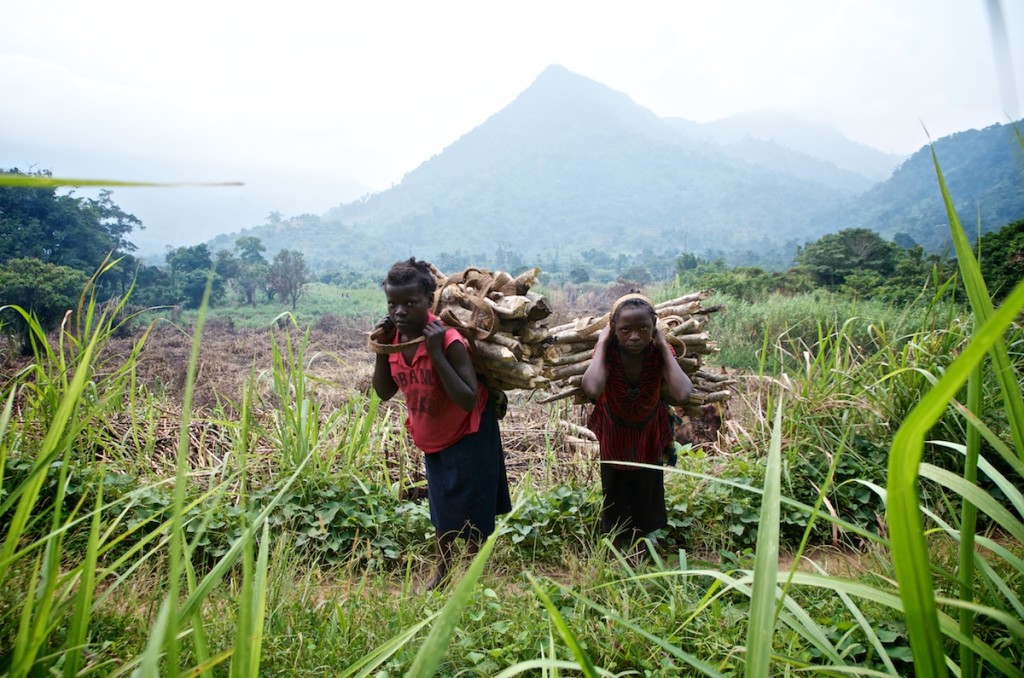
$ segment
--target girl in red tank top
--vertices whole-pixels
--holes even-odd
[[[511,510],[503,450],[494,406],[483,383],[478,379],[468,349],[467,341],[454,329],[446,328],[431,311],[436,281],[428,263],[413,259],[393,265],[383,283],[389,313],[376,327],[395,344],[409,344],[398,352],[377,354],[372,383],[381,400],[388,400],[401,390],[407,404],[406,428],[424,455],[431,520],[434,525],[438,558],[437,566],[426,588],[432,589],[443,583],[449,570],[454,542],[460,536],[469,541],[471,551],[494,530],[496,516]]]

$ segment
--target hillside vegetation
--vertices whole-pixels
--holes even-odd
[[[506,107],[422,164],[389,189],[337,207],[324,214],[283,219],[211,240],[211,249],[230,249],[239,235],[260,237],[271,249],[300,249],[314,270],[370,267],[377,270],[412,254],[431,260],[481,261],[501,246],[553,272],[593,250],[612,256],[632,256],[648,247],[671,257],[684,254],[773,269],[787,268],[800,245],[846,228],[865,228],[923,245],[928,252],[947,250],[949,240],[927,146],[899,166],[900,159],[853,143],[818,127],[768,114],[705,125],[658,117],[624,94],[553,65]],[[979,224],[987,232],[1024,217],[1024,162],[1010,126],[999,125],[936,140],[933,149],[947,167],[958,210],[965,223]]]

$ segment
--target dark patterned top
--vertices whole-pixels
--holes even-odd
[[[661,398],[664,364],[660,351],[652,344],[645,350],[639,384],[628,384],[618,346],[609,346],[606,355],[607,378],[604,391],[596,402],[587,425],[599,439],[601,461],[622,461],[661,465],[664,450],[672,441],[669,413]],[[637,467],[622,466],[617,468],[632,469]]]

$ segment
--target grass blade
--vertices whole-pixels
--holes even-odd
[[[594,678],[598,675],[597,670],[591,659],[584,650],[560,613],[549,597],[533,576],[527,573],[528,578],[535,593],[539,597],[563,640],[569,648],[576,660],[579,670],[586,676]]]
[[[978,325],[985,324],[994,313],[994,307],[978,263],[957,215],[933,147],[932,155],[940,188],[950,224],[951,234],[959,266],[971,307]],[[1012,440],[1020,458],[1024,461],[1024,401],[1014,368],[1002,339],[998,337],[991,345],[990,349],[993,368],[1004,402]]]
[[[414,638],[424,628],[435,621],[442,611],[438,611],[377,647],[369,654],[347,667],[339,674],[339,678],[346,678],[351,675],[357,678],[364,678],[386,661],[396,652]]]
[[[1024,284],[1019,284],[1001,308],[977,331],[976,335],[933,388],[926,392],[896,433],[891,448],[888,467],[887,517],[891,535],[892,557],[903,602],[916,670],[924,675],[945,676],[946,672],[943,647],[936,614],[933,584],[929,576],[930,568],[928,549],[918,499],[917,483],[925,436],[946,409],[970,374],[1000,337],[1024,305]]]
[[[778,571],[781,476],[781,428],[783,399],[780,395],[777,406],[767,461],[756,547],[753,588],[747,634],[747,652],[744,675],[750,678],[762,678],[769,675],[771,662],[772,640],[774,634],[776,583]]]
[[[82,650],[86,644],[96,581],[95,577],[100,538],[101,515],[103,492],[102,482],[97,483],[95,508],[92,518],[86,551],[86,556],[81,568],[81,574],[75,607],[66,645],[66,653],[64,673],[65,678],[72,678],[77,675],[82,657]]]
[[[433,675],[446,654],[448,646],[462,612],[468,603],[476,583],[483,572],[486,563],[493,549],[500,530],[495,530],[483,543],[477,555],[454,590],[417,654],[411,667],[407,674],[410,678],[427,678]]]

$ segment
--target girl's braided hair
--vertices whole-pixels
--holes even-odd
[[[412,258],[405,261],[396,262],[389,270],[382,284],[397,286],[417,284],[429,299],[433,298],[437,283],[430,263]]]

